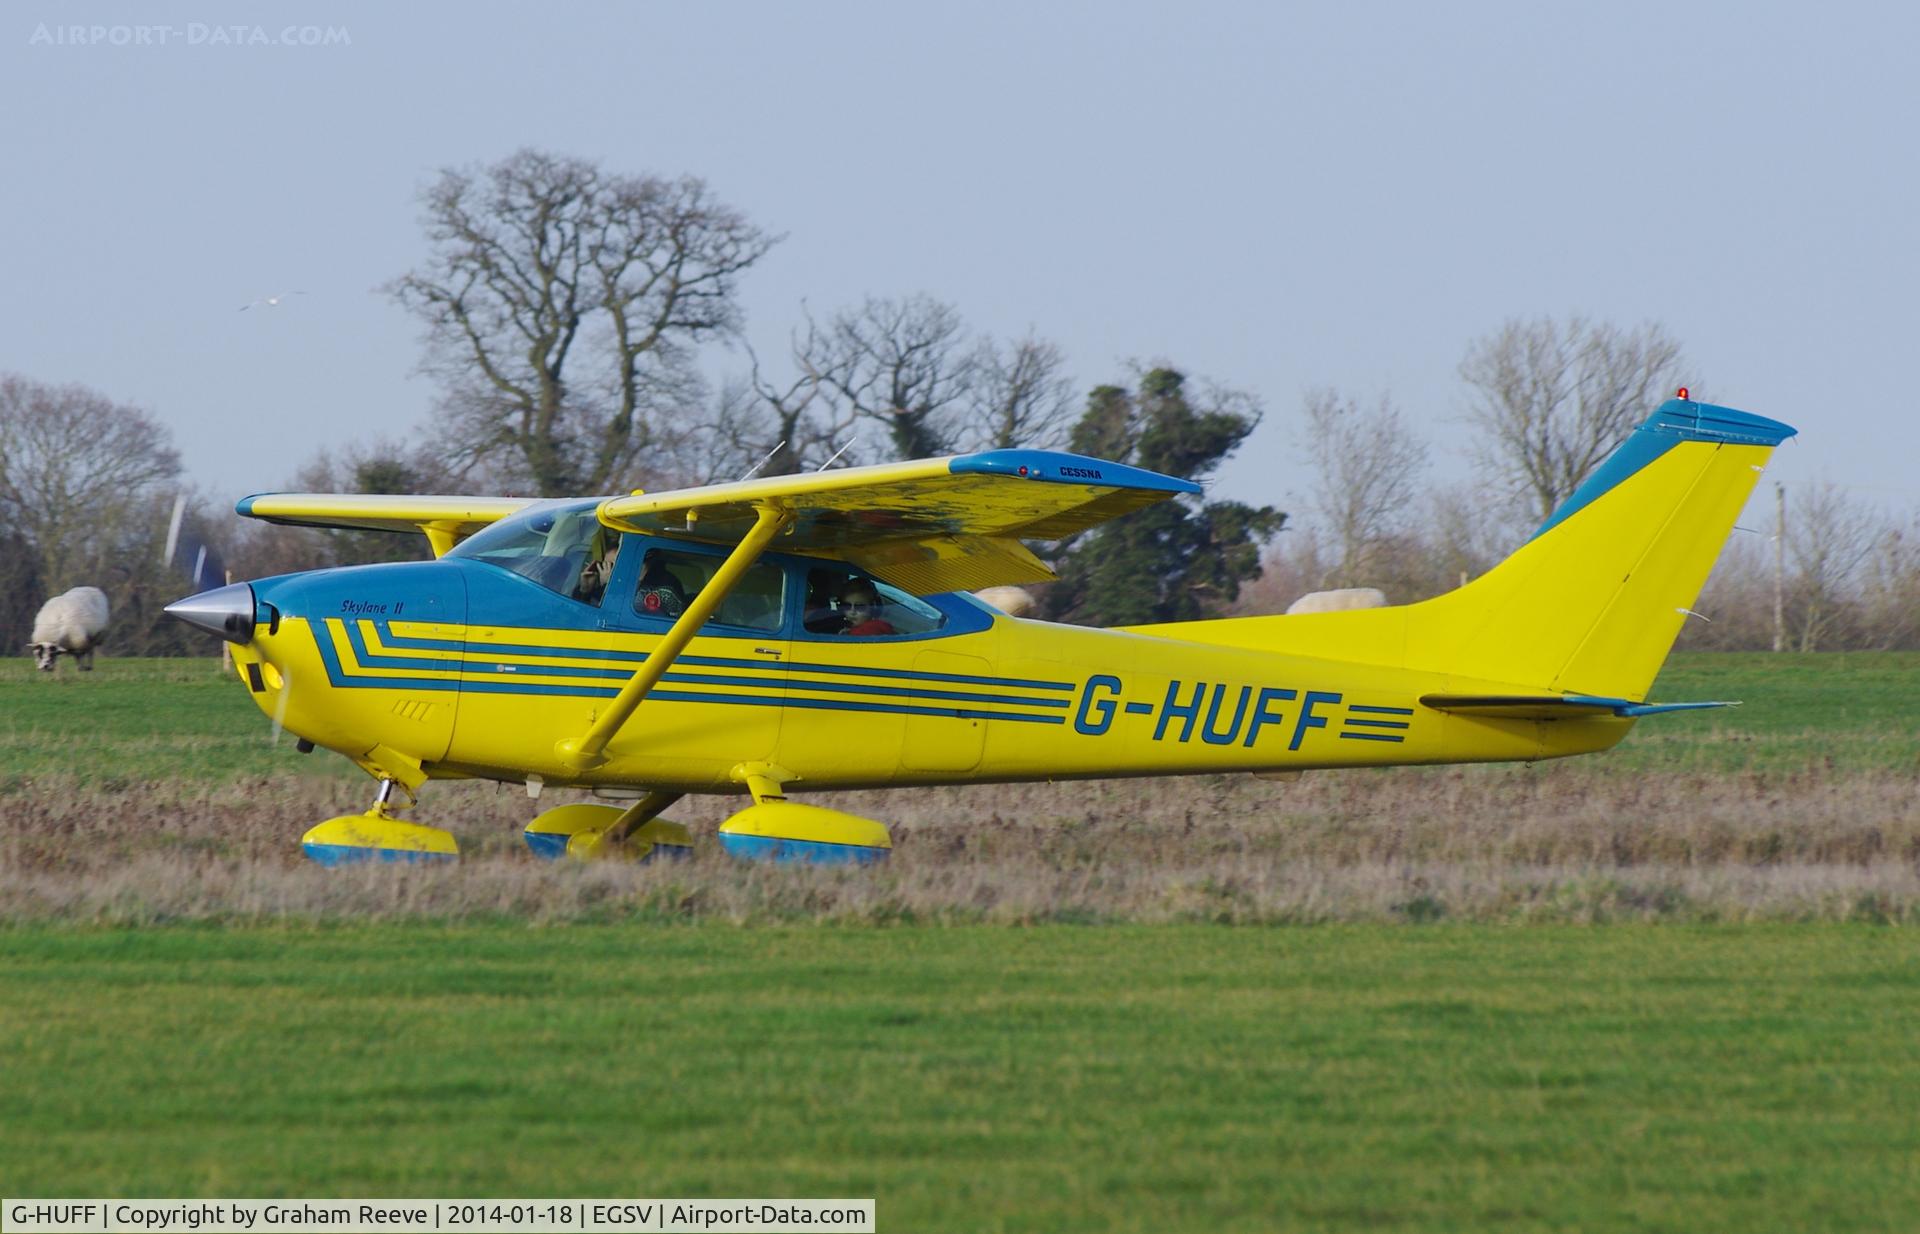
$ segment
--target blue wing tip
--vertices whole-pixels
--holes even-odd
[[[1136,489],[1181,494],[1196,494],[1202,491],[1200,485],[1192,481],[1122,464],[1059,451],[1023,449],[1000,449],[955,457],[950,462],[950,473],[1007,475],[1051,482]]]

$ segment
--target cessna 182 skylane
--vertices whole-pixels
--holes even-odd
[[[1416,605],[1096,630],[1007,617],[966,592],[1052,577],[1021,541],[1056,539],[1199,488],[1184,480],[1067,453],[1013,450],[584,500],[271,494],[242,499],[240,514],[286,524],[423,532],[438,560],[339,568],[238,583],[178,601],[167,612],[228,639],[240,677],[260,707],[301,740],[348,756],[380,783],[371,810],[322,822],[305,836],[305,852],[319,861],[447,859],[458,849],[447,830],[398,819],[395,790],[411,802],[429,779],[468,778],[590,789],[625,803],[561,805],[532,820],[526,841],[541,856],[684,853],[691,837],[661,813],[688,792],[749,795],[719,833],[736,856],[869,861],[891,849],[881,823],[790,799],[790,793],[892,786],[1535,759],[1607,750],[1643,716],[1719,703],[1646,703],[1648,690],[1771,451],[1793,428],[1684,396],[1661,405],[1515,554],[1460,589]]]

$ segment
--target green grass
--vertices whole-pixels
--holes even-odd
[[[504,927],[0,932],[0,1190],[9,1195],[876,1196],[883,1230],[1564,1229],[1908,1229],[1920,1204],[1920,938],[1874,927],[1716,928],[937,929],[522,928]]]
[[[1729,770],[1773,770],[1817,766],[1828,768],[1920,771],[1920,653],[1693,653],[1674,654],[1650,694],[1655,701],[1739,700],[1741,707],[1653,717],[1640,723],[1625,743],[1606,756],[1624,770],[1674,766]]]
[[[29,658],[0,660],[0,781],[53,774],[94,785],[172,779],[223,781],[269,774],[360,775],[339,758],[297,757],[288,736],[273,746],[269,719],[250,701],[244,686],[213,659],[119,659],[102,655],[92,673],[81,673],[66,659],[52,676],[37,672]]]
[[[265,775],[356,776],[347,763],[333,756],[298,757],[289,738],[270,744],[270,725],[234,678],[220,674],[212,660],[101,660],[94,674],[79,674],[68,663],[49,681],[23,658],[0,662],[0,781],[55,772],[86,782],[185,779],[220,782]],[[1641,722],[1620,748],[1580,763],[1630,773],[1653,769],[1788,770],[1810,766],[1866,770],[1920,770],[1920,653],[1785,654],[1684,652],[1673,657],[1652,693],[1657,700],[1738,699],[1744,706],[1717,711],[1659,716]]]

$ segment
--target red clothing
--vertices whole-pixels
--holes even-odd
[[[898,633],[891,623],[881,618],[872,618],[847,629],[844,633],[849,636],[868,636],[891,635]]]

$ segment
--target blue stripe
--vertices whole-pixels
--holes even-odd
[[[1391,742],[1399,743],[1404,741],[1404,737],[1397,735],[1358,733],[1343,732],[1339,735],[1343,739]]]
[[[1410,728],[1409,722],[1403,721],[1359,719],[1347,718],[1342,723],[1351,727],[1368,727],[1402,729]]]
[[[330,867],[376,861],[388,863],[407,863],[457,860],[457,854],[416,850],[310,843],[303,843],[303,852],[308,858],[325,867]]]
[[[355,688],[365,686],[380,688],[444,691],[458,691],[462,685],[456,678],[446,677],[433,678],[369,677],[350,674],[343,669],[333,642],[332,629],[338,619],[320,619],[318,630],[309,626],[318,652],[327,671],[330,684],[339,688]],[[569,692],[563,687],[555,687],[560,692]]]
[[[345,630],[359,667],[407,670],[432,669],[451,672],[525,672],[531,675],[590,678],[623,681],[631,677],[631,671],[611,668],[605,669],[563,665],[509,665],[496,660],[451,659],[443,657],[400,657],[376,655],[369,651],[357,621],[345,623]]]
[[[856,711],[949,718],[971,718],[1061,724],[1066,720],[1063,715],[1041,715],[967,708],[929,707],[794,697],[752,697],[656,689],[649,694],[649,700],[727,705],[782,706],[821,710]],[[362,677],[343,671],[329,637],[315,637],[332,685],[345,688],[460,690],[477,693],[612,698],[619,690],[609,688],[495,680],[463,681],[453,678]],[[326,619],[323,625],[330,626],[339,619]]]
[[[860,676],[1072,692],[1076,683],[1002,677],[955,674],[841,664],[801,662],[788,663],[736,658],[682,655],[675,663],[707,667],[725,667],[827,674],[842,673]],[[384,645],[397,650],[481,651],[507,655],[612,660],[638,664],[647,660],[649,652],[601,648],[573,648],[527,644],[498,644],[476,640],[466,642],[420,639],[392,634],[387,620],[372,621]]]
[[[784,839],[767,836],[734,834],[723,831],[718,834],[722,847],[730,855],[740,860],[817,864],[869,864],[884,860],[891,851],[886,848]]]
[[[1153,710],[1153,704],[1142,702],[1128,702],[1125,706],[1126,712],[1130,714],[1151,714]]]
[[[1069,700],[1008,695],[978,694],[961,692],[881,686],[847,682],[766,682],[770,688],[852,693],[910,698],[945,699],[969,702],[1012,704],[1065,709],[1070,705]],[[745,678],[696,674],[683,674],[670,671],[662,675],[662,680],[680,683],[733,685],[747,682]]]
[[[1030,722],[1048,724],[1064,724],[1065,716],[987,711],[967,708],[942,708],[791,697],[779,698],[749,698],[716,694],[692,693],[656,689],[647,696],[649,700],[786,707],[822,710],[856,711],[952,718],[972,718]]]
[[[566,834],[537,832],[528,830],[523,832],[523,837],[533,856],[542,860],[555,861],[565,856],[571,836]],[[650,864],[657,858],[676,860],[686,859],[692,855],[692,846],[654,841],[652,846],[640,860],[640,864]]]
[[[527,829],[522,835],[533,856],[543,860],[554,861],[564,856],[571,837],[565,834],[535,832]]]
[[[1375,714],[1401,715],[1410,716],[1414,714],[1414,709],[1380,706],[1358,705],[1350,705],[1348,710],[1352,712]]]
[[[558,665],[507,665],[500,661],[470,660],[423,662],[415,658],[376,656],[369,652],[356,622],[345,628],[360,668],[403,669],[430,667],[444,671],[499,674],[497,680],[465,683],[487,692],[498,692],[494,686],[515,675],[593,678],[625,682],[632,675],[623,669],[600,669]],[[1063,709],[1069,706],[1069,700],[892,687],[845,682],[791,684],[796,689],[1009,705],[1026,705]],[[787,689],[790,683],[778,680],[758,680],[746,677],[680,673],[671,670],[661,675],[662,683],[722,685],[737,688],[775,690]],[[764,668],[769,666],[744,660],[741,667]],[[654,697],[666,697],[656,691]]]

